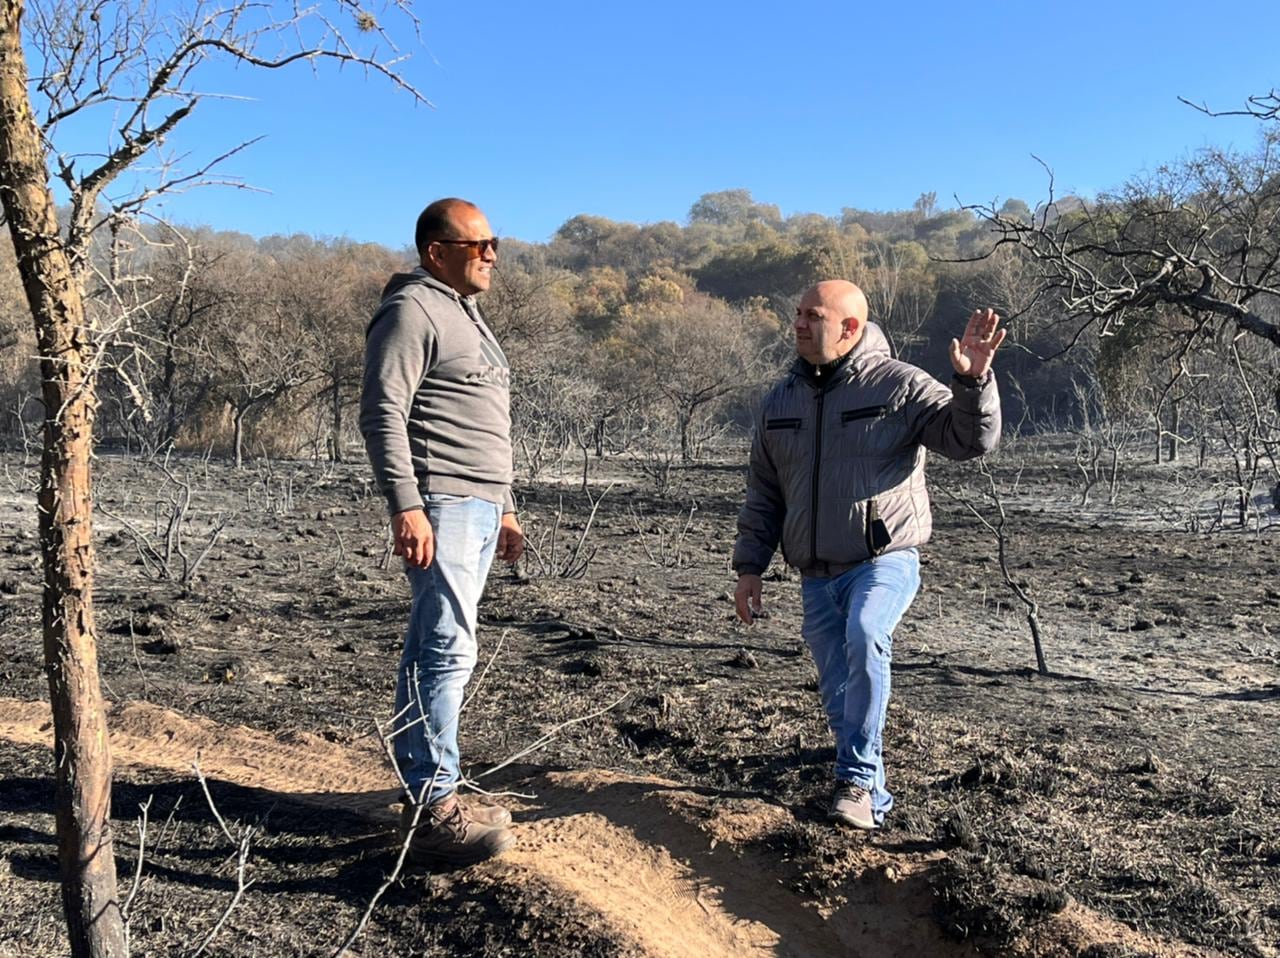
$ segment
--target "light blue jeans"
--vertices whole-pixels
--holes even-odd
[[[878,825],[894,803],[886,787],[881,743],[891,688],[892,633],[915,596],[920,586],[918,550],[912,548],[885,553],[833,578],[804,577],[802,588],[804,614],[802,632],[818,669],[820,697],[836,744],[835,779],[856,784],[870,791],[873,815]]]
[[[495,551],[501,518],[501,505],[478,498],[437,494],[424,496],[427,514],[434,531],[435,554],[428,569],[406,568],[412,591],[412,605],[396,684],[397,733],[392,741],[399,769],[414,798],[435,802],[453,790],[461,777],[457,733],[464,690],[477,661],[477,629],[478,605]]]

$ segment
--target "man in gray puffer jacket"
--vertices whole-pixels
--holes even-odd
[[[889,699],[892,633],[919,589],[919,546],[928,540],[933,525],[924,476],[926,449],[957,460],[977,457],[995,448],[1001,431],[1000,402],[990,363],[1005,334],[991,309],[974,311],[960,340],[952,340],[950,354],[955,373],[950,389],[917,367],[893,359],[882,331],[868,320],[867,300],[859,288],[845,280],[820,282],[802,297],[793,322],[798,359],[762,402],[752,447],[746,500],[739,515],[733,566],[739,577],[735,596],[738,615],[748,624],[761,612],[762,575],[780,544],[786,561],[802,573],[803,635],[818,668],[820,694],[836,744],[835,787],[830,813],[832,820],[864,829],[879,827],[893,800],[885,785],[881,738]]]

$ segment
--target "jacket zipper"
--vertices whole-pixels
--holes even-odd
[[[816,407],[816,418],[810,506],[811,510],[811,567],[816,567],[818,562],[817,553],[817,544],[819,505],[819,492],[823,426],[824,422],[823,409],[826,390],[819,386]]]

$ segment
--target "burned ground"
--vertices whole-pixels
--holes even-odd
[[[619,703],[596,718],[564,727],[548,744],[485,781],[515,792],[522,851],[511,860],[452,874],[407,873],[376,908],[361,954],[731,954],[739,935],[778,954],[889,953],[875,927],[893,925],[901,953],[1145,954],[1280,954],[1280,789],[1276,767],[1280,703],[1280,532],[1174,531],[1151,520],[1157,473],[1132,481],[1115,507],[1078,508],[1064,470],[1047,460],[999,475],[1009,510],[1009,566],[1039,602],[1051,675],[1037,675],[1024,617],[1000,576],[994,539],[952,498],[935,494],[936,537],[924,551],[924,588],[898,632],[886,753],[897,806],[883,830],[868,838],[831,829],[822,817],[833,757],[799,630],[798,582],[784,572],[766,578],[767,617],[748,630],[733,617],[728,560],[743,472],[731,459],[677,470],[673,489],[659,497],[620,462],[596,466],[592,494],[605,492],[578,559],[592,558],[582,578],[560,578],[592,508],[573,478],[518,487],[532,554],[519,573],[495,569],[483,605],[482,660],[498,649],[464,721],[463,750],[475,773],[518,752],[558,725]],[[351,929],[394,860],[377,788],[393,788],[369,730],[387,714],[408,590],[387,558],[383,514],[361,468],[288,464],[236,473],[217,463],[171,463],[194,487],[186,551],[193,556],[218,512],[230,521],[189,585],[154,579],[123,519],[153,541],[166,498],[154,466],[108,457],[98,462],[98,620],[104,689],[123,735],[114,809],[122,883],[133,875],[138,805],[150,798],[148,847],[132,929],[137,954],[189,954],[235,892],[235,855],[173,743],[199,742],[205,763],[228,757],[221,776],[206,763],[211,789],[227,821],[257,825],[248,891],[209,953],[330,954]],[[0,847],[6,857],[0,954],[51,955],[63,952],[53,839],[50,756],[34,703],[44,700],[33,469],[10,456],[0,498],[0,691],[10,704],[0,743]],[[934,480],[980,501],[973,471],[936,464]],[[283,759],[229,761],[260,747]]]

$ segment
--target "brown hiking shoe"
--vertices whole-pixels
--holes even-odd
[[[872,813],[871,797],[869,790],[851,782],[837,781],[828,815],[830,820],[864,830],[874,830],[877,826]]]
[[[479,796],[474,797],[468,796],[462,799],[466,815],[474,821],[489,826],[507,827],[511,824],[512,818],[509,810],[498,804],[483,801],[483,797]]]
[[[503,826],[484,824],[471,815],[452,792],[447,798],[422,808],[416,828],[412,827],[416,806],[407,802],[402,809],[400,819],[400,838],[409,840],[408,855],[415,864],[456,866],[474,864],[500,854],[514,842],[514,835]]]
[[[484,797],[479,795],[473,796],[469,794],[465,796],[458,795],[464,806],[466,814],[471,820],[485,825],[506,827],[511,824],[512,818],[508,809],[496,803],[484,801]],[[399,798],[400,804],[404,807],[411,807],[412,803],[406,793],[402,791]]]

